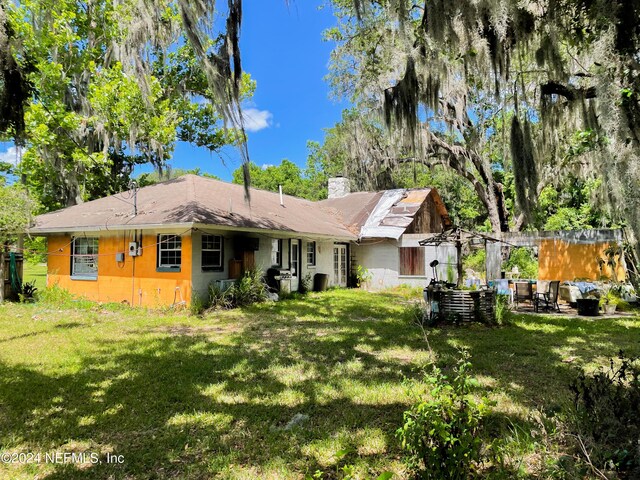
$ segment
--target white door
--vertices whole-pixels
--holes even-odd
[[[300,275],[300,240],[292,239],[290,242],[290,259],[291,281],[291,291],[294,292],[298,291],[299,287]]]
[[[347,287],[347,245],[334,245],[334,273],[333,284],[338,286]]]

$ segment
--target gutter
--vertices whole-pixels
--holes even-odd
[[[156,230],[189,229],[227,231],[265,234],[266,233],[272,233],[287,238],[298,238],[301,236],[305,236],[322,239],[345,241],[358,241],[357,235],[336,235],[297,231],[289,230],[274,230],[246,227],[242,227],[224,226],[189,222],[190,223],[158,224],[152,224],[138,225],[132,224],[101,226],[88,226],[44,228],[32,228],[27,230],[28,234],[44,236],[52,234],[59,234],[79,232],[112,232],[126,230]]]

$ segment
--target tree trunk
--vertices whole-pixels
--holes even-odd
[[[509,213],[506,208],[503,187],[501,183],[495,181],[490,167],[486,161],[474,151],[458,145],[452,145],[446,142],[431,132],[427,130],[429,150],[425,158],[418,160],[423,164],[429,166],[437,163],[448,167],[470,182],[479,198],[487,210],[492,229],[496,233],[509,231]],[[469,161],[478,173],[477,177],[467,166]],[[437,160],[442,153],[447,160]]]

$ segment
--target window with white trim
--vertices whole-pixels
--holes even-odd
[[[272,239],[272,266],[282,267],[282,246],[283,244],[282,239]]]
[[[307,252],[306,250],[307,264],[309,266],[315,266],[316,264],[316,242],[307,242]]]
[[[182,244],[180,236],[171,234],[162,234],[158,236],[158,259],[157,268],[161,271],[180,271],[181,265],[181,254]]]
[[[77,237],[73,239],[71,253],[71,277],[82,279],[97,279],[98,273],[98,238]]]
[[[219,235],[202,234],[201,262],[202,270],[209,271],[219,271],[223,270],[223,247],[224,249],[223,237]]]

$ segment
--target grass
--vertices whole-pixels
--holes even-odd
[[[403,381],[418,376],[418,368],[431,357],[421,331],[412,325],[407,304],[420,294],[404,290],[374,294],[350,290],[336,290],[285,301],[197,317],[179,313],[132,310],[119,306],[70,301],[60,294],[56,303],[0,304],[0,453],[88,452],[101,454],[101,464],[0,463],[0,478],[74,479],[79,478],[302,478],[319,470],[332,479],[341,465],[353,464],[357,478],[372,478],[386,470],[406,478],[395,433],[410,400]],[[436,356],[450,364],[459,346],[468,348],[483,392],[496,402],[490,417],[492,428],[511,434],[512,452],[527,462],[514,466],[513,477],[534,476],[544,462],[530,432],[537,428],[536,412],[560,408],[569,399],[568,384],[576,368],[595,369],[621,348],[639,355],[640,319],[579,319],[519,316],[512,325],[495,329],[477,325],[430,330],[429,342]],[[298,412],[310,418],[297,429],[282,429]],[[104,463],[106,453],[123,455],[124,464]]]
[[[31,282],[36,280],[36,287],[39,289],[44,289],[46,285],[47,268],[46,264],[33,264],[25,262],[23,266],[23,283]]]

